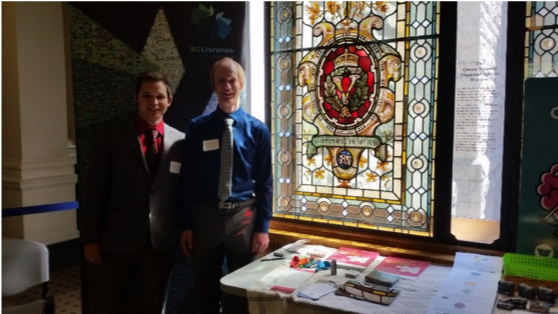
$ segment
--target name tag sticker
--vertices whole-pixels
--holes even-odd
[[[210,151],[219,149],[219,143],[218,139],[214,139],[210,140],[207,140],[203,141],[203,151]]]
[[[181,163],[175,161],[171,161],[170,164],[170,172],[172,173],[176,173],[176,174],[180,173],[181,165]]]

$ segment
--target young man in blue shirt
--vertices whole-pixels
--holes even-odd
[[[181,210],[183,214],[183,229],[180,242],[185,255],[192,256],[196,283],[196,298],[200,313],[207,314],[219,313],[221,297],[220,282],[222,275],[222,263],[226,260],[229,272],[233,272],[251,262],[268,247],[269,241],[268,232],[272,211],[272,199],[273,181],[272,177],[270,132],[265,124],[250,115],[240,108],[240,94],[244,86],[244,72],[240,64],[229,58],[223,58],[215,63],[211,71],[211,82],[218,99],[218,108],[214,111],[191,120],[186,133],[186,152],[181,173]],[[227,173],[230,169],[226,169],[222,152],[228,143],[223,138],[227,119],[232,122],[232,184],[228,193],[219,189],[220,175]],[[222,301],[223,313],[239,314],[248,313],[248,306],[245,298],[227,295]]]

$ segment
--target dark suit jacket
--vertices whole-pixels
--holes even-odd
[[[100,242],[103,249],[107,251],[126,253],[138,252],[145,247],[146,241],[150,240],[156,251],[165,251],[173,248],[178,242],[180,230],[176,203],[180,168],[183,155],[185,134],[165,124],[163,137],[164,149],[155,176],[151,177],[142,150],[136,127],[133,121],[106,128],[99,139],[88,169],[87,184],[84,203],[80,205],[79,221],[81,239],[84,244]]]

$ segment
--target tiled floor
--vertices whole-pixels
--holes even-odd
[[[79,265],[74,265],[52,271],[50,275],[50,291],[55,299],[55,310],[56,314],[81,314],[81,294],[80,271]],[[2,298],[2,307],[17,305],[40,299],[41,286],[36,287],[12,297]]]
[[[81,273],[80,264],[70,266],[51,271],[50,278],[50,291],[55,299],[55,314],[82,314],[81,289]],[[170,288],[167,297],[166,314],[177,314],[181,311],[181,307],[185,297],[192,288],[193,283],[190,260],[186,259],[176,261],[170,281]],[[41,292],[41,286],[37,286],[16,296],[6,298],[2,298],[2,307],[12,306],[26,303],[30,301],[39,300]]]

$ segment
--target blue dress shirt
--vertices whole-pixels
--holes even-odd
[[[233,128],[234,143],[233,148],[233,181],[231,195],[227,201],[244,201],[256,197],[256,213],[255,232],[268,232],[272,211],[273,176],[272,171],[270,132],[264,123],[248,114],[240,108],[229,115],[218,108],[214,111],[192,119],[187,128],[185,144],[185,156],[181,169],[181,185],[179,195],[180,210],[182,214],[183,229],[192,229],[191,213],[198,204],[220,201],[217,195],[220,169],[221,139],[225,126],[222,118],[229,116],[234,119]]]

